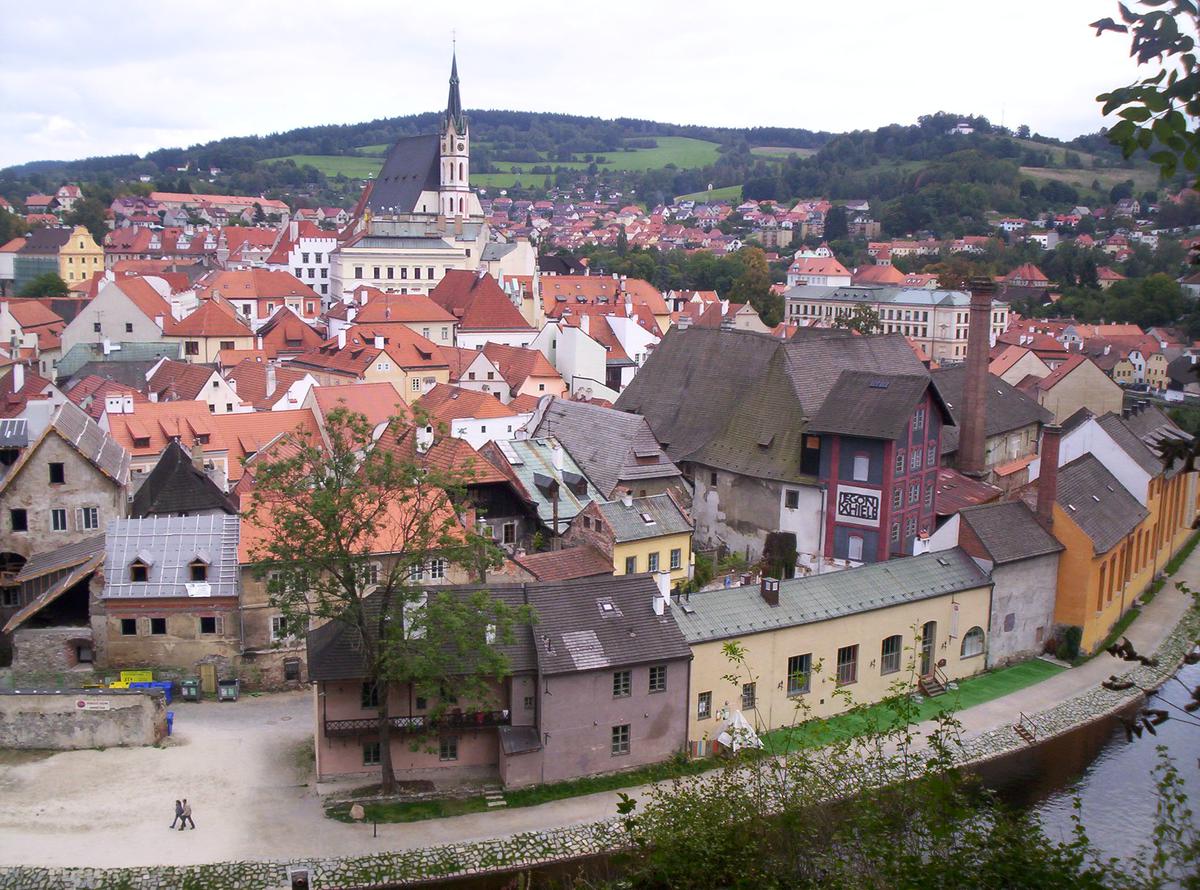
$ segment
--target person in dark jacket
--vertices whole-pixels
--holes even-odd
[[[175,799],[175,814],[173,822],[170,824],[169,829],[174,829],[177,823],[183,818],[184,809],[180,799]]]

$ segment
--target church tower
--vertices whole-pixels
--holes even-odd
[[[455,54],[452,58],[452,66],[448,102],[440,142],[440,184],[439,205],[440,213],[448,217],[469,215],[470,198],[469,177],[469,136],[466,118],[463,114],[459,91],[459,81]]]

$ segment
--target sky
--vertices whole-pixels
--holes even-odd
[[[464,105],[721,126],[785,126],[838,132],[913,121],[935,111],[984,115],[994,122],[1068,139],[1104,125],[1095,95],[1140,77],[1123,35],[1095,36],[1087,23],[1116,13],[1116,0],[832,0],[601,2],[535,0],[507,3],[466,1],[416,4],[408,0],[225,0],[203,5],[165,0],[106,3],[47,0],[3,5],[0,66],[0,167],[28,161],[130,153],[317,124],[354,122],[440,109],[445,105],[452,40],[456,40]]]

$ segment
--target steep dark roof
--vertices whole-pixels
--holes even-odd
[[[1008,501],[963,509],[960,514],[961,520],[969,526],[989,554],[995,564],[1002,564],[1063,551],[1063,546],[1038,523],[1032,510],[1023,501]]]
[[[388,155],[378,177],[374,182],[367,204],[372,212],[412,212],[422,191],[438,191],[440,186],[439,155],[439,136],[432,134],[401,138],[395,143]],[[431,208],[429,212],[436,212],[436,208]]]
[[[985,436],[995,436],[1036,423],[1049,424],[1053,419],[1052,413],[1039,405],[1037,401],[995,375],[988,374],[985,419]],[[935,370],[932,374],[935,385],[945,400],[957,422],[961,422],[966,369],[965,364]],[[941,450],[944,455],[957,451],[959,429],[944,429],[941,441]]]
[[[1137,499],[1089,452],[1060,468],[1058,480],[1057,503],[1093,542],[1095,554],[1105,553],[1118,544],[1149,514]]]
[[[555,436],[605,498],[612,498],[619,481],[653,479],[678,476],[680,471],[660,447],[645,418],[618,410],[549,396],[545,410],[531,435],[538,436]]]
[[[1097,424],[1110,436],[1120,449],[1126,453],[1142,470],[1152,477],[1159,475],[1163,469],[1160,459],[1133,432],[1120,415],[1110,412],[1096,419]]]
[[[672,460],[679,460],[705,445],[724,428],[734,407],[754,392],[779,343],[770,336],[738,331],[691,327],[684,330],[672,328],[649,356],[643,368],[619,396],[615,406],[618,410],[634,412],[646,418],[654,434]]]
[[[33,253],[56,252],[64,246],[69,240],[73,230],[71,227],[50,226],[34,229],[28,233],[25,245],[17,253]]]
[[[896,439],[900,436],[919,401],[929,387],[929,376],[905,375],[882,375],[867,371],[843,371],[808,427],[813,432],[872,438]]]
[[[156,515],[193,514],[215,510],[236,516],[237,510],[231,501],[207,475],[196,468],[189,454],[178,441],[172,441],[163,452],[154,468],[148,475],[135,495],[130,508],[130,518],[137,518]]]
[[[309,678],[318,681],[361,679],[366,673],[358,630],[348,623],[332,620],[309,632],[307,636],[307,658]],[[497,646],[498,650],[507,656],[512,674],[536,670],[536,659],[533,649],[533,635],[528,625],[521,625],[513,628],[514,642]],[[489,585],[486,589],[490,597],[515,607],[525,605],[525,584]],[[378,619],[380,602],[377,596],[369,596],[362,602],[368,628],[373,628]],[[428,589],[433,594],[444,592],[466,594],[478,588],[466,587],[440,587]]]
[[[643,574],[534,585],[527,586],[528,597],[538,616],[538,624],[533,628],[537,657],[543,673],[549,675],[608,669],[635,664],[690,658],[690,649],[670,614],[655,615],[652,604],[658,587],[652,576]]]

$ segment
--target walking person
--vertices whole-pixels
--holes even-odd
[[[184,810],[180,799],[175,799],[175,814],[173,822],[170,824],[169,829],[174,829],[176,825],[183,817]]]
[[[186,798],[182,800],[182,811],[180,824],[178,830],[183,831],[186,825],[190,822],[190,827],[194,830],[196,827],[192,818],[192,809]]]

